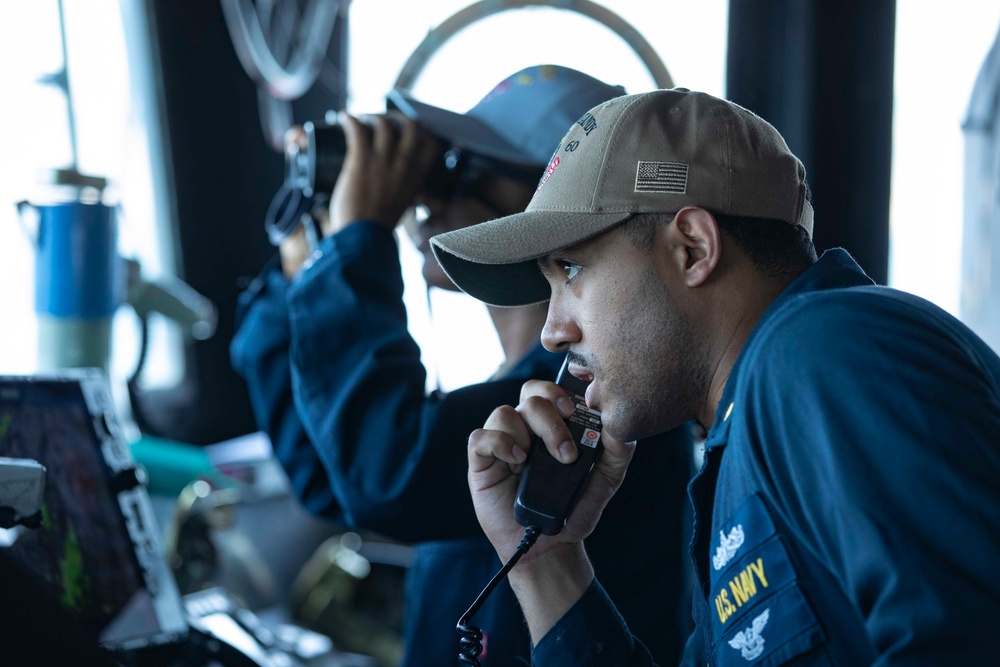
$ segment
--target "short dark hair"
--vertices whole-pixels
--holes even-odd
[[[637,247],[648,250],[652,247],[657,227],[662,223],[668,223],[674,219],[674,213],[638,213],[621,224],[619,228]]]
[[[768,219],[714,214],[720,231],[740,248],[757,270],[769,277],[779,277],[801,273],[817,260],[817,254],[809,233],[801,225],[792,225],[784,221]]]
[[[810,234],[801,225],[791,225],[784,221],[739,216],[719,215],[713,212],[721,232],[731,238],[760,272],[769,277],[779,277],[799,274],[817,261],[817,253]],[[811,206],[812,196],[809,186],[805,183],[805,199]]]
[[[720,230],[729,239],[743,252],[758,271],[770,278],[799,274],[817,260],[817,254],[810,235],[803,227],[778,220],[742,216],[722,215],[712,212]],[[652,247],[656,230],[661,223],[668,223],[675,217],[672,213],[644,213],[635,215],[620,226],[621,231],[638,247],[648,249]]]

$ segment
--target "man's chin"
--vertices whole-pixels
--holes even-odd
[[[672,426],[665,427],[638,420],[626,420],[616,419],[614,414],[602,415],[602,426],[606,434],[621,442],[633,442],[661,434],[672,429]]]
[[[638,439],[633,436],[634,428],[628,424],[622,424],[611,415],[606,415],[602,413],[602,423],[603,431],[609,436],[621,442],[628,442]]]

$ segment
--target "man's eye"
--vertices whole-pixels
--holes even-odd
[[[582,268],[580,265],[572,263],[564,262],[561,266],[566,275],[567,281],[572,281],[581,269]]]

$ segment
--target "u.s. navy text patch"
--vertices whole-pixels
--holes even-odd
[[[786,545],[760,495],[754,494],[749,497],[729,519],[720,525],[710,547],[711,560],[709,606],[711,615],[713,652],[720,665],[745,664],[770,664],[773,658],[787,659],[814,647],[823,640],[822,630],[800,587],[797,575]]]

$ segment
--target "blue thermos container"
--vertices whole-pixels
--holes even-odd
[[[35,292],[35,310],[38,316],[39,336],[39,368],[43,371],[61,368],[96,367],[108,371],[112,317],[123,301],[125,286],[125,267],[119,254],[116,209],[100,202],[66,201],[40,204],[25,201],[17,204],[23,221],[30,216],[29,209],[34,211],[35,225],[26,224],[36,249]]]

